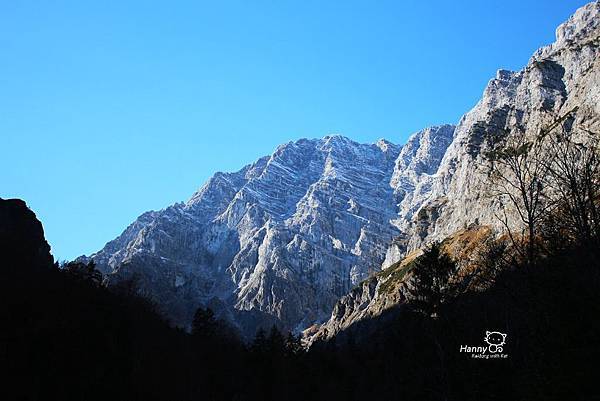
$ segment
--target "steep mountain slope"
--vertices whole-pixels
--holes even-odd
[[[173,205],[161,211],[144,213],[117,238],[91,257],[105,274],[110,285],[133,279],[138,289],[151,297],[176,324],[187,325],[198,305],[208,305],[239,325],[245,333],[252,334],[257,326],[278,323],[289,329],[301,329],[328,316],[335,302],[352,287],[366,278],[383,263],[389,243],[400,233],[396,220],[404,220],[415,209],[405,205],[417,188],[420,198],[430,190],[431,173],[436,170],[453,135],[454,126],[432,127],[413,136],[404,148],[383,140],[373,144],[359,144],[341,136],[329,136],[319,140],[301,140],[278,147],[272,155],[263,158],[235,173],[216,173],[188,202]]]
[[[594,2],[580,9],[558,29],[556,42],[537,51],[523,70],[516,72],[500,70],[485,90],[481,101],[454,126],[433,127],[413,135],[404,148],[382,140],[373,145],[359,144],[340,136],[331,136],[318,140],[302,140],[280,146],[271,156],[264,157],[234,173],[216,173],[189,201],[142,215],[117,238],[91,257],[107,275],[110,285],[133,279],[138,289],[153,298],[176,324],[187,325],[195,308],[200,305],[209,305],[238,324],[246,333],[251,334],[257,326],[279,323],[286,328],[302,329],[327,317],[338,299],[382,267],[395,266],[406,255],[433,240],[440,240],[470,225],[500,227],[495,215],[502,206],[489,195],[490,168],[484,153],[511,137],[522,135],[532,138],[559,117],[571,112],[574,124],[592,130],[598,130],[600,110],[599,67],[599,2]]]
[[[391,182],[399,209],[397,218],[391,221],[401,234],[395,239],[395,243],[401,242],[411,230],[410,223],[418,209],[427,201],[432,192],[432,187],[439,164],[452,140],[456,128],[452,124],[435,127],[431,127],[412,135],[402,149],[395,165]],[[382,267],[387,267],[401,258],[398,247],[390,246]]]
[[[480,102],[460,120],[450,144],[436,173],[420,183],[432,189],[419,197],[417,190],[410,196],[421,200],[416,204],[410,202],[405,207],[411,210],[396,226],[403,232],[393,242],[388,251],[384,266],[390,269],[367,280],[340,299],[327,323],[307,331],[311,341],[317,338],[328,338],[359,320],[380,314],[384,310],[405,302],[404,278],[408,277],[404,268],[426,243],[437,240],[451,239],[469,227],[482,227],[488,229],[504,229],[496,216],[503,206],[490,193],[490,164],[485,155],[488,151],[510,139],[522,136],[532,139],[558,118],[570,114],[573,126],[600,133],[600,2],[593,2],[581,8],[566,22],[557,29],[556,42],[537,51],[523,70],[516,72],[500,70],[487,86]],[[516,221],[509,221],[510,225],[517,225]]]
[[[484,154],[511,137],[525,136],[531,139],[535,138],[543,128],[550,126],[557,118],[571,114],[573,126],[596,132],[600,130],[600,3],[594,2],[581,8],[567,21],[557,28],[555,43],[540,49],[533,55],[524,69],[518,72],[500,71],[487,87],[480,102],[462,118],[456,129],[455,137],[442,161],[429,198],[421,210],[420,218],[413,221],[412,233],[407,245],[408,250],[413,249],[432,239],[440,240],[471,223],[487,224],[501,228],[495,214],[501,206],[489,195],[490,165]]]
[[[316,325],[304,331],[306,344],[311,344],[316,341],[329,339],[360,321],[370,319],[381,315],[385,312],[407,302],[412,297],[409,291],[410,279],[414,266],[414,262],[423,254],[423,250],[418,249],[411,252],[399,261],[370,277],[354,288],[337,302],[328,321],[320,325]],[[487,241],[495,237],[495,232],[488,226],[472,226],[466,229],[458,231],[441,242],[441,250],[455,261],[459,270],[458,276],[466,277],[475,267],[473,261],[479,261],[480,253],[485,247]]]
[[[52,268],[54,261],[50,253],[50,247],[45,238],[43,228],[41,223],[33,212],[29,209],[24,201],[19,199],[0,199],[0,243],[0,255],[3,255],[3,269],[10,271],[21,269],[24,267],[34,269],[39,269]]]

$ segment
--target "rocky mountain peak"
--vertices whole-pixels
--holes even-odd
[[[258,325],[278,323],[287,328],[300,329],[326,317],[339,297],[379,268],[385,257],[388,243],[400,233],[393,222],[399,213],[392,176],[406,174],[414,185],[418,185],[419,177],[434,172],[452,133],[452,126],[439,126],[419,133],[415,151],[403,155],[402,173],[396,167],[403,147],[384,140],[371,144],[361,144],[340,135],[329,135],[321,139],[302,139],[281,145],[271,154],[233,173],[216,173],[185,203],[177,204],[157,212],[144,213],[116,239],[91,257],[107,275],[109,283],[135,279],[141,291],[152,296],[175,323],[187,325],[196,307],[210,304],[250,335]]]
[[[584,40],[584,39],[594,35],[594,31],[597,31],[600,27],[600,4],[598,1],[594,1],[580,8],[565,22],[558,27],[556,31],[556,40],[555,47],[567,44],[579,40]]]
[[[208,304],[251,336],[255,327],[277,323],[285,328],[299,330],[327,318],[339,298],[379,270],[393,264],[430,241],[444,238],[469,225],[498,225],[493,213],[498,206],[485,194],[490,181],[484,153],[512,132],[534,133],[558,115],[577,108],[575,123],[584,122],[589,127],[600,122],[598,6],[596,1],[584,7],[557,30],[557,42],[538,51],[523,70],[516,72],[500,70],[487,86],[479,103],[461,118],[457,126],[444,125],[427,128],[412,135],[403,147],[381,139],[376,144],[360,144],[340,135],[329,135],[321,139],[302,139],[281,145],[271,154],[233,173],[217,173],[186,202],[142,215],[117,238],[91,257],[106,274],[109,283],[133,279],[143,293],[150,295],[176,324],[188,325],[195,308]]]
[[[400,233],[391,243],[384,262],[385,271],[363,282],[340,300],[328,322],[320,328],[312,331],[314,335],[327,337],[363,318],[376,315],[384,309],[401,304],[404,298],[401,286],[390,292],[389,284],[381,291],[389,271],[394,272],[428,243],[443,240],[473,227],[489,235],[504,230],[503,223],[496,217],[501,210],[511,213],[490,194],[490,166],[485,154],[511,139],[536,139],[541,130],[567,114],[572,118],[572,126],[591,132],[600,132],[600,2],[593,2],[581,8],[566,22],[558,28],[556,42],[537,51],[522,70],[515,72],[500,69],[484,90],[482,98],[475,107],[463,116],[451,135],[436,135],[437,140],[449,140],[438,168],[432,173],[417,167],[419,149],[427,147],[426,132],[418,133],[411,137],[398,158],[392,180],[400,208],[398,218],[394,222]],[[506,223],[515,227],[520,223],[515,216]],[[419,172],[423,178],[413,183]],[[427,151],[431,156],[437,152]]]

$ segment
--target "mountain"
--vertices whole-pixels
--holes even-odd
[[[19,269],[24,266],[28,268],[31,267],[37,269],[52,268],[54,261],[50,253],[50,247],[45,238],[43,228],[41,222],[37,219],[35,214],[28,208],[25,202],[19,199],[0,199],[0,240],[0,254],[5,255],[10,255],[10,257],[4,256],[3,261],[7,270]]]
[[[173,205],[163,210],[144,213],[117,238],[90,257],[107,277],[109,286],[132,279],[140,292],[152,298],[175,324],[188,326],[196,307],[207,305],[238,325],[242,332],[252,335],[258,326],[277,324],[286,329],[300,330],[327,317],[338,299],[356,285],[380,269],[391,241],[400,234],[402,223],[431,190],[431,175],[436,171],[454,132],[454,126],[445,125],[426,129],[413,135],[404,147],[382,140],[374,144],[360,144],[338,135],[312,140],[304,139],[279,146],[272,155],[264,157],[234,173],[217,173],[186,202]]]
[[[396,227],[403,233],[395,238],[387,252],[384,273],[373,276],[340,299],[328,321],[321,326],[310,329],[311,341],[317,338],[330,338],[341,330],[366,317],[378,315],[383,311],[404,302],[406,289],[402,282],[408,276],[405,268],[424,245],[433,241],[452,241],[463,237],[489,235],[488,230],[504,230],[503,223],[497,218],[507,207],[499,202],[497,197],[490,196],[491,170],[487,152],[510,141],[524,139],[534,141],[541,131],[559,119],[568,117],[568,124],[590,132],[600,132],[600,2],[593,2],[581,8],[557,29],[555,43],[537,50],[523,70],[516,72],[499,70],[496,77],[490,81],[477,105],[462,117],[455,130],[452,142],[448,147],[437,171],[420,185],[428,189],[420,196],[418,190],[411,195],[421,200],[416,204],[408,204],[414,211]],[[514,227],[518,225],[518,218],[509,212],[507,225]]]
[[[415,214],[431,194],[435,176],[441,159],[445,153],[453,137],[456,126],[448,125],[438,127],[431,127],[412,135],[402,149],[395,165],[390,184],[394,189],[395,199],[399,208],[397,217],[391,222],[401,234],[395,239],[396,243],[411,230],[410,224]],[[390,265],[402,257],[397,247],[389,246],[383,265],[384,268]]]
[[[107,276],[109,285],[134,280],[137,290],[154,299],[175,324],[188,326],[194,309],[207,304],[250,336],[258,326],[277,324],[286,329],[300,330],[329,318],[327,325],[339,328],[336,301],[346,302],[344,316],[360,316],[350,310],[357,307],[353,297],[359,295],[361,308],[378,298],[374,312],[402,301],[398,293],[382,296],[378,292],[383,282],[396,274],[374,274],[385,268],[398,269],[405,257],[412,255],[429,242],[444,239],[470,227],[503,228],[496,216],[505,207],[489,194],[491,168],[486,153],[513,138],[533,138],[559,118],[569,117],[569,123],[597,132],[600,120],[599,57],[599,2],[584,6],[557,29],[556,42],[537,51],[523,70],[516,72],[500,70],[487,86],[479,103],[462,118],[456,127],[448,125],[429,128],[413,135],[403,147],[383,140],[373,144],[360,144],[338,135],[315,140],[304,139],[279,146],[275,152],[234,173],[217,173],[186,202],[143,214],[117,238],[91,257]],[[518,224],[510,212],[508,225]]]
[[[407,254],[400,260],[368,278],[339,299],[335,306],[329,319],[321,325],[315,325],[306,329],[304,333],[306,343],[310,344],[320,340],[328,340],[362,322],[382,316],[385,312],[395,312],[412,298],[408,281],[415,262],[424,252],[420,249],[415,249]],[[444,239],[441,243],[442,251],[457,263],[459,277],[466,277],[468,272],[474,268],[472,261],[478,262],[478,253],[482,248],[482,244],[495,237],[495,233],[490,226],[477,226],[473,225],[457,232]],[[361,335],[365,335],[369,330],[365,330]]]

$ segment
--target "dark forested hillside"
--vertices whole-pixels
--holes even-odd
[[[0,242],[2,255],[0,311],[3,323],[1,346],[3,363],[8,372],[3,399],[28,400],[295,400],[315,399],[450,400],[518,399],[537,400],[589,399],[595,395],[595,369],[600,352],[600,268],[597,251],[576,243],[541,258],[535,269],[527,264],[507,266],[484,291],[467,291],[440,303],[440,296],[420,297],[418,302],[395,308],[374,319],[360,321],[327,343],[317,343],[308,351],[303,351],[298,338],[276,331],[259,331],[251,344],[244,344],[226,324],[216,319],[210,310],[201,309],[196,313],[191,334],[170,326],[155,312],[152,305],[126,286],[108,292],[99,282],[93,266],[71,263],[60,268],[53,263],[40,223],[21,200],[1,200]],[[485,346],[486,331],[505,333],[501,359],[474,358],[470,352],[460,352],[463,346]],[[439,258],[446,266],[451,262],[434,250],[426,252],[417,265]],[[423,268],[421,280],[427,282],[427,269]]]

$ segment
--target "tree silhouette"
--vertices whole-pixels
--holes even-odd
[[[600,170],[599,139],[598,134],[578,127],[573,127],[573,121],[569,118],[563,118],[545,130],[543,134],[547,136],[548,152],[554,156],[545,160],[548,173],[546,181],[556,197],[556,210],[550,222],[556,232],[563,237],[567,236],[592,250],[598,249],[599,245],[597,241],[600,234]]]
[[[450,279],[456,270],[456,265],[446,254],[441,251],[441,245],[438,243],[434,243],[419,257],[413,263],[415,264],[412,270],[412,275],[408,282],[408,290],[411,297],[411,303],[414,308],[428,316],[437,317],[441,305],[453,295],[452,287],[449,282]]]
[[[264,353],[267,351],[268,347],[267,339],[265,330],[261,327],[257,331],[250,347],[251,350],[256,353],[261,354],[259,353]]]
[[[62,265],[62,269],[70,275],[78,279],[86,281],[98,286],[102,284],[102,274],[96,269],[95,262],[92,260],[87,263],[77,262],[67,262]]]
[[[296,336],[291,332],[289,332],[288,335],[285,340],[285,345],[286,353],[289,355],[295,355],[300,353],[303,349],[303,348],[300,335]]]
[[[209,308],[205,308],[199,307],[196,311],[193,318],[192,327],[192,334],[196,336],[203,337],[214,337],[216,333],[217,329],[217,321],[214,316],[214,312]]]
[[[492,170],[491,177],[493,184],[492,195],[501,201],[502,216],[497,216],[504,226],[516,251],[526,260],[528,266],[534,265],[536,258],[536,238],[541,222],[547,214],[552,205],[548,197],[544,182],[548,170],[548,166],[544,159],[545,155],[543,151],[543,137],[531,142],[527,137],[523,128],[517,127],[514,132],[505,131],[506,141],[498,148],[486,153],[486,157],[491,163]],[[520,235],[515,235],[514,228],[509,220],[506,205],[514,209],[525,228]]]
[[[282,352],[285,348],[285,339],[280,330],[274,325],[273,325],[270,331],[268,339],[269,347],[272,351],[278,352]]]

